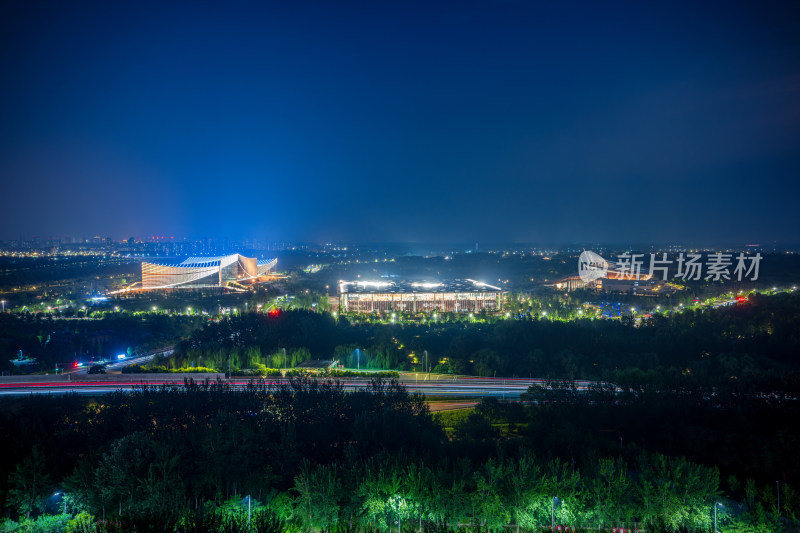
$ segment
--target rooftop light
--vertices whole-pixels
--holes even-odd
[[[410,284],[414,287],[419,287],[428,289],[436,287],[443,286],[443,284],[442,283],[434,282],[415,282]]]

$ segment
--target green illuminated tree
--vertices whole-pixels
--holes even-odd
[[[587,488],[587,495],[592,506],[591,520],[597,523],[598,528],[607,528],[616,524],[630,522],[632,509],[629,504],[628,497],[631,487],[631,483],[627,476],[627,464],[621,459],[602,458],[599,462],[594,472],[585,481]]]
[[[298,510],[297,515],[309,532],[315,527],[324,531],[338,524],[339,505],[337,499],[337,495],[339,484],[336,465],[327,466],[319,465],[314,467],[306,460],[302,465],[300,474],[295,477],[294,490],[297,494],[297,504]]]
[[[533,455],[529,453],[523,453],[517,462],[509,464],[507,501],[511,512],[511,517],[516,525],[517,532],[519,533],[520,527],[524,527],[529,530],[537,530],[542,523],[536,520],[537,515],[542,515],[536,508],[537,502],[544,502],[545,498],[540,492],[541,476],[541,470]]]
[[[420,533],[422,533],[422,517],[427,515],[431,499],[431,494],[432,484],[434,480],[432,472],[425,466],[412,463],[407,466],[404,478],[404,490],[418,519]]]
[[[507,471],[505,463],[502,459],[489,459],[474,476],[476,487],[473,497],[473,505],[478,523],[485,527],[487,531],[500,531],[509,523],[511,514],[507,505],[504,490],[504,481]]]

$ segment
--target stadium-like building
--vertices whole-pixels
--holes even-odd
[[[244,257],[238,253],[225,256],[215,257],[191,257],[179,263],[160,263],[142,262],[142,289],[196,288],[201,287],[221,287],[232,281],[243,281],[269,275],[277,263],[277,259],[260,259]]]
[[[468,279],[443,282],[362,281],[339,281],[340,309],[344,312],[369,313],[381,313],[395,311],[414,313],[419,312],[461,312],[500,311],[502,306],[502,289],[480,282]]]

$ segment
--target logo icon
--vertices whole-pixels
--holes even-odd
[[[586,283],[590,283],[598,279],[607,277],[609,263],[600,255],[590,251],[583,251],[579,258],[579,275],[582,281]]]

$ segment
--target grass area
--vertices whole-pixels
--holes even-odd
[[[468,417],[475,409],[471,407],[469,408],[448,410],[433,413],[432,415],[437,422],[441,424],[448,438],[453,439],[455,432],[455,428],[466,421]]]
[[[475,407],[466,407],[464,408],[433,412],[432,415],[437,422],[442,426],[449,439],[455,438],[457,428],[467,423],[469,418],[475,411]],[[504,419],[488,420],[492,428],[497,432],[497,436],[503,438],[510,438],[520,436],[520,432],[529,424],[526,422],[514,422]]]

